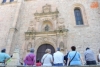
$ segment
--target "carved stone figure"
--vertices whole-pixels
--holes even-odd
[[[65,28],[64,22],[63,18],[59,18],[58,21],[58,29],[60,30],[64,30]]]
[[[62,42],[60,42],[59,46],[61,50],[64,50],[64,43]]]
[[[49,31],[49,26],[47,24],[45,27],[45,31]]]
[[[27,51],[29,51],[32,47],[32,43],[30,41],[29,44],[27,46]]]
[[[47,5],[43,6],[43,12],[46,13],[50,12],[51,10],[51,5],[45,4]]]

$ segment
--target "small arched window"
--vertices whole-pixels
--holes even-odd
[[[76,25],[83,25],[83,21],[81,11],[79,8],[75,8],[74,11],[76,21]]]

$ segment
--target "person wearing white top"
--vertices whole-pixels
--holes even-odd
[[[61,51],[60,53],[60,48],[57,48],[57,53],[56,51],[53,55],[54,63],[53,61],[54,65],[55,66],[63,66],[64,60],[64,55]]]
[[[97,56],[97,60],[100,65],[100,48],[99,50],[99,54]]]
[[[51,54],[51,49],[46,49],[45,53],[46,51],[46,54],[44,54],[41,60],[41,62],[43,65],[44,66],[52,66],[53,58]]]

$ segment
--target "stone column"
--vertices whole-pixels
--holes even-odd
[[[10,51],[13,40],[14,34],[16,30],[16,25],[19,13],[21,7],[21,3],[22,2],[18,3],[15,14],[14,21],[13,20],[12,25],[9,31],[9,32],[6,45],[7,53],[11,52]],[[14,44],[13,43],[13,45],[14,45]]]
[[[6,47],[7,51],[5,52],[10,53],[9,50],[10,52],[12,42],[13,40],[14,33],[16,29],[14,28],[10,28],[8,35],[7,44],[6,42]]]

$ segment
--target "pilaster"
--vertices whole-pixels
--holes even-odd
[[[13,21],[10,29],[8,35],[7,41],[6,45],[7,53],[10,53],[11,47],[13,40],[14,35],[16,30],[17,30],[16,27],[18,16],[20,11],[21,5],[23,3],[19,2],[17,7],[16,10],[14,18],[14,21]],[[15,45],[14,43],[13,45]]]

